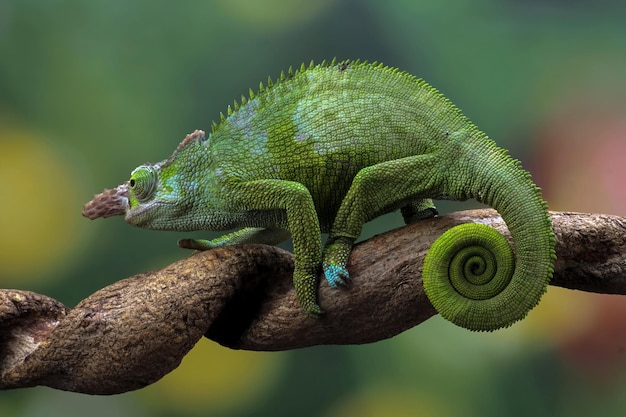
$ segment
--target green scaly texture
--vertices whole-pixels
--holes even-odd
[[[235,103],[207,135],[189,135],[169,158],[159,163],[142,165],[132,172],[126,222],[144,228],[185,231],[238,229],[214,240],[181,240],[180,247],[205,250],[224,245],[251,242],[275,244],[292,236],[295,260],[294,283],[302,309],[314,315],[321,313],[316,296],[320,267],[331,286],[345,285],[349,277],[346,267],[349,253],[365,222],[386,213],[400,209],[407,224],[437,214],[431,199],[479,200],[493,207],[502,215],[513,238],[516,260],[507,242],[494,230],[482,225],[459,225],[440,237],[430,250],[425,263],[423,277],[427,294],[440,314],[457,324],[473,330],[491,330],[506,326],[524,317],[539,301],[552,275],[555,243],[547,207],[527,172],[466,118],[450,101],[421,79],[381,64],[355,61],[333,62],[291,70]],[[324,231],[330,235],[323,251],[321,235]]]

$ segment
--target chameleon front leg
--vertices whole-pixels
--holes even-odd
[[[249,243],[256,243],[274,245],[288,239],[291,236],[287,230],[279,228],[264,228],[248,227],[224,235],[212,240],[196,239],[183,239],[178,242],[178,246],[182,248],[204,251],[221,246]]]
[[[324,252],[322,265],[327,280],[332,287],[345,284],[350,277],[346,267],[350,251],[355,240],[359,236],[363,224],[380,214],[397,208],[398,202],[414,199],[402,208],[403,217],[407,223],[436,215],[436,210],[431,200],[422,197],[437,194],[438,185],[437,156],[428,154],[413,156],[381,163],[364,168],[357,173],[336,215]]]
[[[311,315],[319,315],[321,310],[316,301],[317,287],[317,277],[319,272],[321,257],[321,232],[317,214],[311,194],[305,186],[297,182],[272,179],[266,179],[241,183],[232,188],[232,199],[238,207],[244,207],[248,210],[267,212],[267,217],[260,219],[260,226],[276,227],[287,230],[291,235],[293,241],[294,259],[295,263],[293,281],[301,308]]]

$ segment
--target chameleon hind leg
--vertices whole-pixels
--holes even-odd
[[[325,276],[330,285],[334,287],[345,284],[350,277],[346,267],[350,251],[355,240],[359,236],[363,224],[373,218],[401,207],[403,216],[407,223],[434,216],[437,212],[431,200],[423,197],[435,195],[440,188],[438,170],[438,159],[436,155],[429,154],[414,156],[388,161],[364,168],[357,173],[348,192],[344,198],[333,223],[323,255],[323,268]],[[407,201],[413,201],[407,205],[402,203]]]
[[[325,253],[323,267],[327,280],[331,286],[336,287],[345,284],[348,278],[348,273],[345,266],[347,262],[348,255],[355,239],[343,238],[339,238],[333,242],[329,241],[324,252]],[[412,224],[424,219],[431,218],[437,215],[438,212],[431,199],[420,199],[409,203],[400,208],[405,224]]]

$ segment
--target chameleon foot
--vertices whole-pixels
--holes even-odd
[[[299,303],[302,309],[311,316],[316,317],[321,315],[322,311],[316,301],[317,289],[317,278],[315,274],[311,274],[307,272],[296,269],[294,272],[293,279],[294,285]]]
[[[196,250],[201,251],[205,251],[216,247],[217,246],[211,242],[213,241],[207,240],[186,239],[182,239],[178,241],[178,246],[181,248]]]
[[[334,264],[330,265],[324,266],[324,274],[327,281],[331,287],[336,288],[347,285],[349,278],[349,274],[346,268],[340,265],[335,265]]]
[[[334,288],[347,285],[349,281],[349,273],[347,269],[347,263],[350,251],[352,247],[352,239],[344,238],[338,238],[326,247],[323,258],[323,269],[325,277],[330,286]]]
[[[424,219],[435,217],[435,216],[439,214],[431,199],[426,199],[409,203],[409,204],[401,208],[401,213],[403,217],[406,224],[411,224],[416,223]]]

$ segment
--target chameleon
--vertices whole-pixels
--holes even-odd
[[[399,210],[406,225],[438,215],[433,199],[476,200],[494,208],[501,215],[511,235],[513,248],[501,234],[487,225],[475,223],[457,225],[439,236],[428,250],[422,273],[423,286],[431,303],[442,317],[466,329],[489,331],[509,326],[522,318],[539,302],[553,274],[555,240],[546,203],[527,171],[476,126],[451,101],[421,78],[378,62],[335,59],[282,72],[276,81],[269,80],[228,108],[208,134],[198,129],[185,137],[169,158],[157,163],[146,163],[133,170],[128,181],[100,194],[84,206],[83,215],[92,219],[124,214],[126,223],[147,229],[184,231],[201,230],[220,231],[235,230],[212,240],[180,239],[178,246],[199,251],[241,243],[276,244],[292,237],[294,258],[293,282],[301,309],[316,317],[322,313],[317,299],[318,277],[321,272],[332,288],[349,284],[348,257],[364,223],[381,215]],[[322,233],[329,233],[323,246]]]

